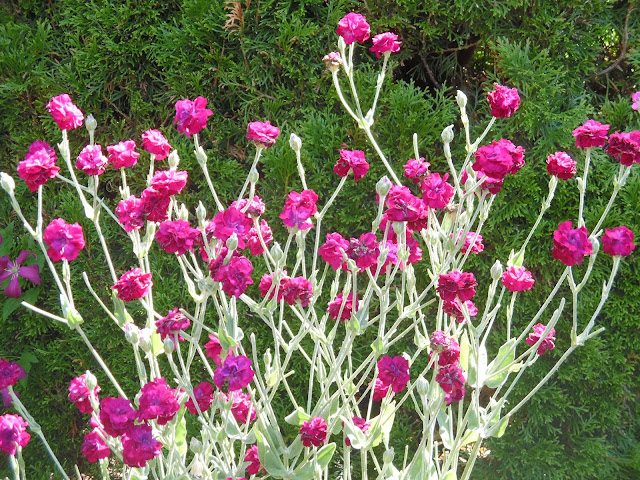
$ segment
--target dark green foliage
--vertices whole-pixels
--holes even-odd
[[[309,185],[324,203],[339,181],[332,170],[340,148],[365,150],[372,169],[355,187],[350,182],[337,200],[333,214],[324,221],[322,235],[335,230],[352,237],[369,229],[375,206],[374,184],[385,172],[366,139],[340,107],[321,57],[336,47],[335,24],[350,9],[366,14],[374,33],[392,29],[404,43],[389,65],[394,78],[386,78],[373,134],[397,169],[413,155],[412,134],[418,132],[420,151],[437,171],[446,171],[439,138],[442,128],[453,122],[459,128],[454,97],[457,87],[467,92],[473,133],[478,136],[489,118],[485,94],[495,81],[519,88],[523,105],[511,119],[498,121],[488,141],[504,136],[525,147],[527,166],[506,181],[483,234],[486,251],[468,263],[479,278],[487,279],[490,265],[520,245],[537,215],[547,188],[546,155],[564,149],[583,165],[583,154],[575,149],[571,131],[589,117],[610,124],[612,131],[638,129],[640,116],[630,108],[630,96],[640,83],[639,15],[626,2],[547,0],[537,2],[449,0],[305,1],[270,0],[234,2],[133,0],[128,2],[65,0],[49,2],[15,1],[0,3],[0,170],[13,172],[33,139],[59,142],[59,131],[43,107],[51,96],[69,92],[78,106],[98,119],[97,141],[104,145],[139,136],[147,128],[160,128],[182,155],[181,167],[193,173],[182,199],[193,210],[197,198],[210,197],[193,155],[193,144],[172,127],[175,100],[205,96],[215,113],[200,139],[209,156],[208,169],[225,204],[238,195],[241,179],[252,161],[253,149],[243,138],[248,121],[270,120],[282,129],[281,140],[262,156],[259,191],[269,208],[266,217],[282,244],[287,234],[277,217],[288,191],[301,189],[293,153],[286,142],[293,131],[303,139],[303,160]],[[553,380],[518,414],[502,439],[487,442],[492,454],[477,466],[476,478],[577,480],[603,478],[635,479],[640,476],[638,352],[639,272],[637,252],[622,264],[614,290],[599,320],[606,333],[576,352]],[[66,399],[69,380],[89,368],[96,374],[106,396],[115,393],[77,335],[19,307],[0,323],[3,334],[0,356],[30,365],[29,377],[18,387],[24,402],[36,418],[69,472],[76,462],[84,472],[92,469],[78,453],[88,423]],[[129,347],[81,283],[81,271],[87,271],[98,294],[108,299],[111,282],[97,238],[68,185],[51,182],[46,186],[46,223],[57,216],[83,224],[88,246],[72,267],[77,305],[87,320],[84,330],[129,393],[137,390]],[[576,182],[560,183],[551,208],[527,249],[526,263],[536,276],[536,289],[520,294],[514,318],[515,327],[525,325],[537,310],[562,268],[550,255],[550,237],[559,222],[577,217]],[[594,152],[585,219],[594,226],[608,200],[615,166],[603,153]],[[189,304],[189,296],[172,259],[158,254],[153,266],[156,282],[167,286],[155,297],[159,311]],[[628,179],[604,228],[625,224],[640,235],[640,181],[637,171]],[[566,318],[558,323],[558,349],[545,355],[517,387],[511,404],[531,389],[569,344]],[[102,223],[119,274],[134,260],[121,230],[106,217]],[[581,319],[589,319],[612,261],[602,252],[580,309]],[[359,49],[361,102],[371,104],[379,64],[369,52]],[[36,438],[25,451],[30,478],[48,478],[52,468]],[[398,416],[392,437],[397,459],[405,445],[416,445],[413,416]],[[60,312],[51,278],[44,275],[37,305],[54,312]],[[256,318],[246,315],[245,335],[255,332],[259,350],[268,349],[270,333]],[[119,178],[112,170],[102,177],[101,194],[115,206]],[[18,194],[27,218],[35,218],[35,199],[18,179]],[[143,190],[147,166],[137,165],[130,176],[132,193]],[[15,257],[21,248],[35,250],[16,222],[16,238],[8,253]],[[15,220],[6,197],[0,194],[0,231]],[[87,140],[81,130],[70,133],[72,152],[78,152]],[[301,379],[297,391],[306,392],[305,364],[291,364]],[[275,407],[280,418],[291,412],[286,396]],[[362,358],[370,352],[366,338],[353,356]],[[417,268],[419,283],[427,276],[421,267]],[[464,155],[456,139],[457,157]],[[257,264],[254,279],[263,273]]]

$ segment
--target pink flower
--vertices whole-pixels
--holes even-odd
[[[193,101],[186,99],[178,101],[175,106],[176,112],[175,118],[173,124],[177,124],[178,131],[184,134],[189,138],[194,134],[198,134],[201,130],[207,126],[207,118],[213,114],[212,110],[206,109],[207,103],[207,99],[199,96]]]
[[[16,455],[18,445],[22,448],[26,447],[31,437],[26,431],[28,425],[23,418],[17,415],[10,414],[6,414],[0,417],[0,450],[9,455]]]
[[[65,130],[70,130],[82,126],[84,116],[78,107],[73,104],[68,94],[63,94],[52,98],[46,107],[60,129]]]
[[[338,233],[331,233],[326,235],[326,242],[319,248],[318,253],[326,263],[330,265],[333,270],[337,270],[342,267],[346,267],[343,260],[343,256],[341,252],[341,249],[345,251],[350,247],[350,243]]]
[[[26,378],[26,371],[16,362],[12,362],[8,361],[3,358],[0,358],[0,390],[3,390],[9,386],[13,386],[17,384],[18,380]]]
[[[39,186],[43,185],[51,178],[55,177],[61,168],[56,166],[57,157],[53,148],[50,147],[48,143],[38,140],[33,143],[29,148],[28,152],[23,161],[19,162],[17,169],[19,177],[23,179],[31,192],[35,192]]]
[[[604,147],[607,138],[607,134],[610,126],[605,124],[600,123],[590,119],[586,121],[584,125],[577,128],[573,131],[573,135],[575,138],[576,147],[583,149],[594,147]]]
[[[361,235],[359,239],[352,238],[346,251],[347,256],[356,263],[356,265],[362,271],[377,264],[377,260],[380,253],[378,242],[375,234],[368,232]]]
[[[299,300],[302,307],[307,307],[313,294],[313,286],[310,281],[303,277],[295,277],[287,280],[282,287],[282,296],[285,302],[290,305],[294,305]]]
[[[147,220],[153,222],[160,222],[167,219],[167,211],[171,200],[170,197],[158,192],[152,188],[146,188],[141,195],[142,207],[144,215],[146,215]]]
[[[477,254],[481,253],[484,249],[483,241],[483,237],[475,232],[469,231],[465,237],[465,241],[461,249],[462,253],[466,253],[470,248],[472,253]],[[462,232],[460,232],[458,238],[458,242],[462,233]]]
[[[258,475],[262,467],[262,473],[266,475],[266,471],[261,465],[258,454],[258,448],[256,445],[252,445],[246,452],[244,459],[244,462],[248,462],[249,464],[246,468],[246,472],[251,475]]]
[[[319,446],[323,444],[327,438],[327,425],[324,418],[317,416],[308,421],[304,421],[299,431],[303,445],[304,447]]]
[[[361,430],[365,435],[371,426],[370,424],[366,422],[366,419],[356,416],[352,416],[352,420],[355,426]],[[345,437],[345,445],[350,446],[351,444],[349,437]]]
[[[431,173],[426,177],[421,186],[422,194],[422,198],[424,202],[428,207],[436,209],[442,209],[446,207],[454,193],[454,189],[453,186],[446,182],[449,176],[446,172],[442,178],[439,173]]]
[[[141,269],[137,267],[125,273],[124,273],[112,288],[117,291],[117,297],[127,303],[133,300],[141,298],[148,294],[150,289],[153,285],[151,273],[143,273]]]
[[[535,282],[530,271],[527,271],[524,266],[517,268],[514,266],[509,266],[502,275],[502,285],[511,292],[518,292],[532,289]]]
[[[605,232],[601,239],[603,246],[603,251],[608,254],[615,256],[629,256],[636,246],[633,242],[634,236],[633,232],[625,226],[621,226],[611,229],[605,229]]]
[[[99,418],[105,431],[114,438],[122,435],[132,427],[137,416],[137,412],[132,407],[130,401],[122,397],[106,397],[101,401]]]
[[[193,397],[189,397],[185,405],[191,414],[198,415],[198,409],[203,413],[209,409],[213,402],[213,386],[207,382],[202,382],[193,389]],[[195,398],[198,408],[196,408],[193,398]]]
[[[251,402],[250,397],[248,394],[238,391],[234,391],[227,395],[223,393],[220,395],[228,402],[230,398],[232,402],[231,412],[237,422],[244,424],[253,422],[256,418],[256,411]]]
[[[150,185],[151,188],[160,194],[168,197],[180,193],[185,186],[187,181],[188,174],[186,171],[168,170],[164,170],[162,171],[157,171],[152,178]]]
[[[497,118],[507,118],[517,111],[520,104],[520,98],[517,89],[499,85],[498,83],[494,83],[495,90],[488,94],[488,101],[491,108],[491,115]]]
[[[233,207],[230,207],[225,210],[217,213],[213,220],[215,226],[213,234],[216,238],[226,242],[231,237],[233,233],[236,233],[238,241],[238,248],[243,249],[246,247],[245,238],[252,226],[252,222],[248,215]]]
[[[489,145],[485,145],[479,148],[475,154],[475,161],[472,167],[474,171],[481,172],[494,179],[503,179],[508,173],[515,174],[524,164],[524,149],[521,147],[516,147],[512,142],[502,139],[498,141],[494,141]]]
[[[0,257],[0,284],[7,279],[10,279],[3,292],[5,296],[12,298],[20,298],[22,291],[19,282],[19,277],[24,278],[36,284],[40,285],[40,273],[38,265],[20,266],[28,257],[32,255],[37,258],[37,256],[31,251],[22,250],[14,262],[10,260],[9,256]]]
[[[448,315],[454,317],[458,323],[463,323],[465,320],[461,305],[458,299],[455,299],[451,301],[445,300],[443,304],[443,312]],[[470,317],[474,317],[478,314],[478,310],[474,303],[470,300],[466,300],[464,304]]]
[[[582,265],[583,257],[592,253],[592,245],[586,227],[583,226],[576,229],[572,229],[572,221],[566,221],[559,224],[558,229],[554,231],[553,238],[554,247],[552,250],[553,259],[560,260],[565,266]]]
[[[376,378],[373,390],[373,401],[382,401],[386,397],[390,387],[390,384],[385,384],[380,378]]]
[[[363,15],[351,12],[349,13],[339,21],[336,31],[337,34],[342,37],[346,44],[349,45],[355,42],[362,44],[370,38],[370,27]]]
[[[244,198],[239,201],[233,201],[229,207],[233,207],[242,212],[246,212],[249,216],[254,217],[260,217],[265,211],[265,205],[262,199],[258,196],[254,196],[251,200]],[[247,203],[250,205],[247,208]]]
[[[126,232],[130,232],[134,230],[139,230],[145,225],[145,213],[143,201],[132,194],[128,199],[120,201],[115,212],[118,217],[119,221],[124,227]]]
[[[410,178],[416,183],[421,183],[428,173],[430,163],[425,161],[424,157],[420,157],[419,159],[409,159],[404,168],[404,174],[406,178]]]
[[[449,406],[454,401],[460,401],[465,394],[463,387],[466,381],[463,370],[455,365],[448,365],[440,367],[435,379],[445,393],[449,395],[448,398],[445,394],[445,400]]]
[[[248,232],[246,236],[246,245],[249,249],[252,255],[256,256],[263,253],[264,249],[260,240],[261,235],[265,245],[269,245],[273,240],[272,232],[266,221],[262,218],[260,225],[260,237],[258,231],[254,225]]]
[[[284,204],[283,211],[278,218],[282,219],[285,226],[305,230],[313,227],[310,217],[317,213],[317,208],[316,203],[318,199],[317,194],[312,190],[304,190],[300,193],[293,191],[289,194]]]
[[[473,273],[465,273],[455,269],[454,271],[440,275],[437,288],[436,287],[437,292],[442,299],[446,301],[454,301],[457,297],[460,301],[465,302],[472,299],[475,294],[475,287],[477,284]]]
[[[454,365],[458,363],[460,356],[460,347],[455,338],[446,336],[443,331],[434,331],[430,337],[430,346],[432,351],[438,355],[438,365],[441,366]]]
[[[138,421],[143,421],[157,419],[158,425],[165,425],[172,420],[180,408],[180,405],[176,399],[176,395],[174,390],[168,386],[164,378],[157,378],[142,387],[139,401],[138,416]]]
[[[100,175],[105,171],[108,161],[106,157],[102,154],[101,145],[86,145],[77,158],[76,165],[75,164],[76,169],[81,170],[89,176]]]
[[[395,221],[399,222],[406,221],[410,229],[418,231],[426,228],[428,220],[428,209],[422,200],[412,194],[407,187],[393,185],[385,200],[386,208],[383,218],[389,221]]]
[[[140,468],[146,466],[148,460],[160,455],[163,444],[152,437],[152,427],[145,424],[132,426],[123,436],[122,440],[123,452],[122,451],[123,461],[127,466]]]
[[[174,339],[176,333],[186,330],[190,325],[190,321],[177,307],[172,310],[168,311],[167,315],[155,321],[156,330],[160,335],[162,340],[168,337]],[[178,335],[178,340],[182,341],[185,339]]]
[[[548,156],[547,163],[547,169],[549,174],[557,176],[559,179],[566,180],[570,179],[575,175],[577,162],[575,161],[565,152],[560,151]]]
[[[156,160],[163,160],[168,156],[172,148],[168,141],[159,130],[151,129],[142,134],[143,148],[148,152],[154,155]]]
[[[100,392],[100,388],[97,384],[91,393],[86,384],[86,373],[75,378],[70,382],[68,399],[77,406],[81,413],[92,413],[93,411],[90,400],[90,396],[93,395],[96,400],[98,400],[98,393]]]
[[[280,132],[279,128],[271,125],[269,121],[264,123],[257,121],[248,124],[246,138],[254,143],[259,148],[267,149],[271,147],[275,144]]]
[[[354,181],[357,183],[367,172],[369,168],[369,164],[366,162],[364,152],[357,150],[352,151],[341,149],[340,152],[340,157],[334,167],[334,173],[341,177],[345,177],[352,171],[354,175]]]
[[[251,262],[244,256],[236,254],[232,256],[227,265],[223,264],[226,254],[221,252],[219,256],[208,265],[211,276],[215,281],[222,283],[222,289],[226,294],[237,298],[245,292],[248,286],[253,283],[251,276],[253,269]]]
[[[637,163],[640,163],[640,131],[633,131],[629,133],[619,133],[617,132],[609,136],[609,144],[606,150],[607,153],[615,158],[620,163],[625,166],[630,166]]]
[[[273,281],[273,277],[275,276],[275,272],[269,274],[264,274],[260,282],[259,287],[262,296],[266,297],[268,294],[270,299],[273,299],[276,294],[276,287],[272,291]],[[286,286],[287,286],[291,279],[287,275],[287,270],[282,270],[278,288],[277,299],[278,302],[282,300],[284,295],[284,290]]]
[[[108,458],[110,454],[110,450],[108,446],[104,441],[100,435],[98,429],[95,429],[84,436],[84,441],[81,448],[81,453],[87,458],[90,463],[96,463],[101,459]]]
[[[342,59],[339,52],[331,52],[324,56],[322,60],[325,63],[328,70],[333,72],[338,70],[343,63]]]
[[[396,357],[384,356],[377,363],[379,372],[378,377],[385,385],[390,385],[394,393],[398,393],[404,390],[410,379],[409,370],[409,365],[408,360],[403,357],[397,356]]]
[[[55,262],[62,260],[72,261],[78,257],[80,250],[84,249],[85,243],[82,228],[78,223],[68,224],[61,218],[57,218],[50,222],[43,232],[43,241],[50,247],[47,251],[48,256]]]
[[[108,157],[108,161],[112,164],[114,168],[120,168],[131,167],[137,164],[137,161],[140,154],[135,151],[136,145],[133,140],[127,140],[114,145],[107,146]]]
[[[553,350],[554,346],[555,338],[555,329],[551,328],[548,334],[542,341],[538,347],[537,354],[542,355],[549,350]],[[533,331],[526,340],[526,343],[530,345],[535,345],[539,341],[545,330],[546,326],[540,323],[538,323],[533,327]]]
[[[211,334],[209,336],[209,341],[205,345],[206,352],[206,356],[212,359],[216,365],[220,366],[222,363],[221,355],[222,351],[222,347],[218,338],[215,335]]]
[[[175,253],[178,255],[182,255],[188,251],[193,251],[194,242],[201,236],[199,229],[191,228],[189,222],[184,220],[177,220],[173,221],[165,221],[161,223],[154,237],[158,242],[160,248],[169,253]]]
[[[631,98],[633,103],[632,104],[632,109],[638,111],[640,103],[640,91],[638,92],[633,93]]]
[[[397,41],[398,37],[397,35],[391,32],[387,32],[375,35],[373,39],[373,45],[369,50],[376,53],[377,58],[380,58],[380,53],[390,52],[393,53],[399,52],[400,48],[401,42]]]
[[[242,389],[250,383],[254,377],[254,372],[252,368],[252,361],[247,357],[243,355],[236,356],[230,355],[225,358],[223,365],[217,368],[214,373],[214,382],[219,389],[227,392],[231,392]]]
[[[345,302],[342,292],[337,295],[335,299],[329,302],[327,311],[329,315],[332,320],[337,320],[339,315],[340,315],[339,319],[342,321],[348,320],[351,316],[353,310],[354,312],[353,297],[353,293],[349,293]],[[357,310],[359,303],[358,299],[356,297],[355,310]],[[342,313],[340,314],[340,310],[342,307]],[[341,306],[344,304],[344,307]]]

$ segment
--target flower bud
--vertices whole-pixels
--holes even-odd
[[[14,194],[15,187],[15,183],[12,177],[7,174],[3,172],[0,172],[0,186],[11,196],[15,195]]]
[[[188,210],[185,204],[183,204],[185,203],[181,204],[177,214],[177,217],[182,220],[187,221],[189,216]]]
[[[139,329],[133,322],[129,322],[125,324],[124,329],[125,338],[130,344],[135,345],[139,342]]]
[[[491,276],[494,281],[498,281],[501,277],[503,272],[503,268],[501,263],[498,259],[496,261],[491,268],[490,272]]]
[[[255,184],[257,183],[259,179],[259,175],[258,171],[254,168],[252,168],[248,176],[248,179],[251,184]]]
[[[85,383],[89,391],[93,391],[96,388],[97,384],[97,380],[95,376],[88,370],[86,372],[85,379]]]
[[[442,131],[441,136],[442,139],[445,144],[451,143],[452,142],[454,138],[453,125],[449,125]]]
[[[176,170],[179,164],[180,160],[179,155],[177,150],[173,150],[169,155],[168,159],[168,163],[171,170]]]
[[[227,239],[226,244],[227,249],[231,252],[236,250],[238,245],[238,237],[236,233],[235,232]]]
[[[278,242],[275,242],[270,251],[271,255],[276,263],[281,262],[279,261],[283,259],[284,253],[281,248]]]
[[[595,256],[598,252],[600,247],[600,243],[598,239],[594,236],[590,236],[589,239],[592,245],[592,251],[591,256]]]
[[[263,355],[264,362],[265,366],[265,368],[269,369],[271,365],[272,361],[272,355],[270,349],[268,348]]]
[[[165,354],[169,355],[170,354],[175,350],[175,345],[173,340],[168,336],[164,339],[163,344],[163,346]]]
[[[331,52],[324,56],[322,60],[326,64],[327,70],[331,71],[332,73],[338,71],[343,62],[341,55],[337,52]]]
[[[192,437],[190,441],[190,445],[189,446],[191,451],[196,454],[202,453],[203,449],[203,445],[202,444],[196,437]]]
[[[380,197],[386,197],[386,196],[389,192],[392,186],[392,183],[387,176],[384,176],[377,182],[376,187],[376,191]]]
[[[203,477],[204,469],[204,465],[202,461],[201,462],[199,458],[196,458],[192,463],[190,471],[190,478],[199,479]]]
[[[457,93],[456,97],[456,101],[460,109],[465,109],[467,104],[467,97],[462,91],[458,90]]]
[[[151,330],[148,328],[144,328],[139,330],[139,344],[142,350],[147,353],[151,351],[152,346],[151,337]]]
[[[206,164],[207,160],[207,156],[203,148],[201,147],[197,147],[199,148],[194,151],[198,164],[202,166],[202,165]]]
[[[199,222],[203,222],[205,220],[206,216],[206,209],[200,200],[196,209],[196,215],[199,221]]]
[[[429,393],[429,382],[424,378],[425,377],[421,375],[417,378],[416,383],[416,388],[418,392],[418,394],[422,397],[427,397]]]
[[[394,451],[393,447],[389,447],[384,453],[383,456],[383,460],[384,464],[390,464],[393,462],[394,456]]]
[[[295,134],[293,132],[290,136],[289,142],[290,146],[295,152],[299,152],[301,149],[302,143],[301,139]]]
[[[93,116],[94,115],[88,114],[85,120],[85,127],[90,134],[94,133],[97,126],[97,122]]]

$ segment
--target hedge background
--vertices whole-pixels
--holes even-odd
[[[570,132],[589,117],[610,124],[612,132],[640,128],[639,114],[631,109],[630,94],[640,89],[640,16],[633,3],[597,0],[580,5],[570,0],[529,2],[457,0],[281,1],[271,0],[228,2],[198,0],[160,1],[8,0],[0,4],[0,170],[13,172],[32,141],[41,137],[54,145],[60,133],[43,106],[52,96],[67,92],[81,109],[98,119],[97,142],[104,145],[139,136],[147,128],[161,128],[181,154],[183,168],[196,172],[191,143],[171,127],[175,100],[204,95],[215,113],[201,137],[210,159],[209,169],[226,201],[239,191],[237,178],[246,172],[252,153],[243,137],[248,121],[269,119],[283,130],[280,142],[263,157],[260,192],[271,210],[267,215],[277,240],[284,234],[277,217],[286,193],[300,187],[293,154],[285,141],[293,131],[304,140],[303,157],[309,184],[324,202],[337,183],[332,167],[342,144],[365,150],[369,159],[375,158],[365,139],[341,110],[321,58],[336,45],[335,25],[348,10],[365,14],[374,32],[394,30],[403,42],[402,51],[391,58],[393,77],[385,82],[375,131],[398,171],[412,154],[411,134],[418,132],[421,150],[437,171],[445,168],[438,136],[445,125],[457,122],[456,88],[467,92],[476,136],[490,117],[485,97],[494,80],[520,89],[522,107],[510,120],[500,121],[488,141],[503,135],[526,148],[527,167],[507,181],[484,232],[486,251],[471,264],[476,272],[486,271],[496,258],[506,261],[508,252],[523,240],[547,189],[546,155],[564,149],[581,161]],[[576,352],[553,380],[524,408],[501,439],[487,442],[492,454],[479,463],[474,479],[635,479],[640,477],[640,423],[638,367],[640,298],[638,252],[622,264],[613,292],[599,320],[607,332]],[[21,362],[30,372],[18,391],[69,471],[76,462],[84,473],[92,469],[78,452],[88,423],[67,399],[68,381],[90,367],[108,395],[106,379],[76,335],[20,308],[1,318],[0,356]],[[550,237],[559,222],[577,215],[576,187],[561,182],[550,211],[528,249],[527,262],[541,288],[557,278],[560,267],[550,256]],[[365,230],[372,216],[373,184],[385,171],[374,160],[369,175],[346,195],[323,226],[353,236]],[[105,317],[85,313],[86,332],[130,392],[136,387],[128,348]],[[615,165],[603,155],[596,155],[588,189],[586,225],[594,225],[608,199]],[[640,235],[640,179],[636,168],[604,227],[624,224]],[[11,213],[6,197],[0,195],[0,228],[5,239],[0,255],[34,247]],[[89,227],[86,249],[72,267],[77,283],[81,271],[93,272],[97,291],[108,290],[100,248]],[[85,224],[81,208],[68,188],[58,183],[46,187],[57,216]],[[568,345],[567,328],[558,327],[558,348],[541,359],[517,389],[522,398]],[[593,311],[602,280],[607,276],[611,260],[602,254],[581,305],[582,319]],[[36,438],[25,451],[30,478],[48,478],[52,468]],[[362,48],[359,82],[367,97],[373,91],[379,62]],[[519,297],[514,323],[526,323],[546,294],[542,288]],[[113,256],[121,272],[132,259],[117,228],[104,222],[105,235],[114,240]],[[45,275],[41,287],[30,292],[45,309],[58,310],[50,279]],[[178,277],[170,260],[161,256],[154,268],[162,284],[175,285]],[[412,419],[398,420],[393,436],[397,453],[416,440],[403,425]],[[183,302],[187,290],[176,286],[155,301],[168,309]],[[17,191],[27,216],[34,217],[33,198],[20,180]],[[202,180],[193,174],[183,201],[202,197]],[[116,200],[117,177],[109,171],[102,186],[103,196]],[[96,312],[92,297],[78,290],[76,302],[81,312]],[[81,131],[71,133],[72,151],[78,152],[86,140]],[[144,181],[143,166],[138,166],[131,190],[140,192]],[[244,329],[256,332],[265,349],[267,337],[257,323]],[[5,456],[0,457],[0,475],[7,475]],[[14,305],[0,297],[4,313]]]

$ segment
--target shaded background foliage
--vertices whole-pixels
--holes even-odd
[[[243,136],[248,121],[269,119],[282,129],[282,140],[264,155],[259,192],[271,208],[267,215],[278,239],[286,233],[276,217],[288,191],[301,188],[293,154],[285,141],[293,131],[303,139],[303,160],[310,185],[325,202],[338,181],[331,170],[341,146],[364,149],[373,166],[367,177],[339,197],[339,206],[322,226],[354,237],[369,228],[374,202],[373,185],[384,172],[362,134],[342,111],[320,58],[335,46],[337,21],[350,10],[366,14],[374,32],[393,30],[401,36],[402,49],[391,61],[392,78],[386,80],[374,130],[397,170],[413,153],[410,136],[417,131],[421,150],[436,172],[445,170],[439,138],[443,126],[457,122],[456,88],[467,92],[476,136],[490,117],[484,96],[495,80],[519,89],[523,105],[509,121],[500,121],[488,140],[504,136],[526,148],[527,166],[506,183],[484,232],[486,251],[469,265],[481,276],[497,258],[505,262],[509,251],[521,244],[547,190],[546,155],[563,149],[582,161],[572,142],[571,131],[589,117],[623,132],[638,128],[638,113],[630,109],[630,94],[638,89],[640,61],[639,15],[632,2],[601,0],[586,2],[540,0],[534,2],[453,0],[426,2],[419,0],[322,1],[246,0],[237,2],[132,0],[125,2],[70,0],[8,0],[0,4],[0,169],[13,172],[35,138],[57,143],[60,133],[43,107],[53,95],[68,92],[80,108],[98,119],[97,142],[104,145],[139,136],[147,128],[160,128],[181,154],[183,168],[197,172],[191,144],[171,127],[176,100],[205,95],[215,113],[201,139],[209,154],[209,168],[222,197],[228,202],[239,191],[238,178],[246,173],[252,152]],[[623,262],[614,290],[599,321],[608,330],[575,353],[554,379],[513,420],[504,437],[487,442],[491,454],[478,464],[476,478],[535,479],[639,478],[640,474],[638,375],[640,288],[637,252]],[[74,463],[91,470],[78,451],[88,424],[67,399],[68,381],[88,368],[95,372],[106,394],[111,394],[106,379],[76,335],[20,308],[0,319],[3,335],[0,356],[21,362],[30,372],[18,390],[69,471]],[[526,262],[535,275],[538,289],[520,295],[513,324],[524,325],[534,314],[561,268],[550,256],[550,238],[559,221],[576,218],[576,186],[561,182],[550,211],[529,247]],[[128,348],[87,292],[78,287],[76,303],[87,320],[85,330],[129,392],[137,390]],[[189,297],[170,258],[157,255],[154,266],[159,307],[188,306]],[[608,199],[615,165],[604,155],[596,154],[588,192],[587,225],[594,225]],[[625,224],[640,235],[640,181],[635,170],[604,227]],[[93,229],[86,227],[87,249],[71,266],[76,283],[82,271],[92,272],[95,289],[105,295],[111,285]],[[79,203],[65,185],[51,181],[46,190],[54,215],[85,224]],[[559,321],[557,349],[543,356],[516,389],[522,398],[568,345],[568,320]],[[583,319],[591,314],[611,260],[601,256],[580,308]],[[372,95],[379,64],[371,53],[360,50],[359,86],[365,98]],[[118,227],[104,222],[119,272],[133,261]],[[47,478],[51,469],[37,440],[25,450],[31,478]],[[397,453],[418,440],[411,435],[412,416],[399,416],[392,438]],[[193,201],[207,195],[200,175],[193,175],[181,200],[194,208]],[[56,312],[59,307],[49,277],[44,277],[37,303]],[[104,174],[101,194],[115,203],[118,182],[114,171]],[[16,224],[14,244],[3,246],[13,255],[34,245]],[[15,222],[6,198],[0,196],[0,229],[8,233]],[[258,334],[260,348],[268,348],[268,331],[248,316],[245,332]],[[35,216],[33,198],[21,181],[17,191],[29,219]],[[132,192],[143,190],[145,167],[138,164],[131,175]],[[73,152],[87,142],[81,130],[70,134]],[[279,415],[290,413],[284,401]],[[5,314],[12,307],[3,297]]]

